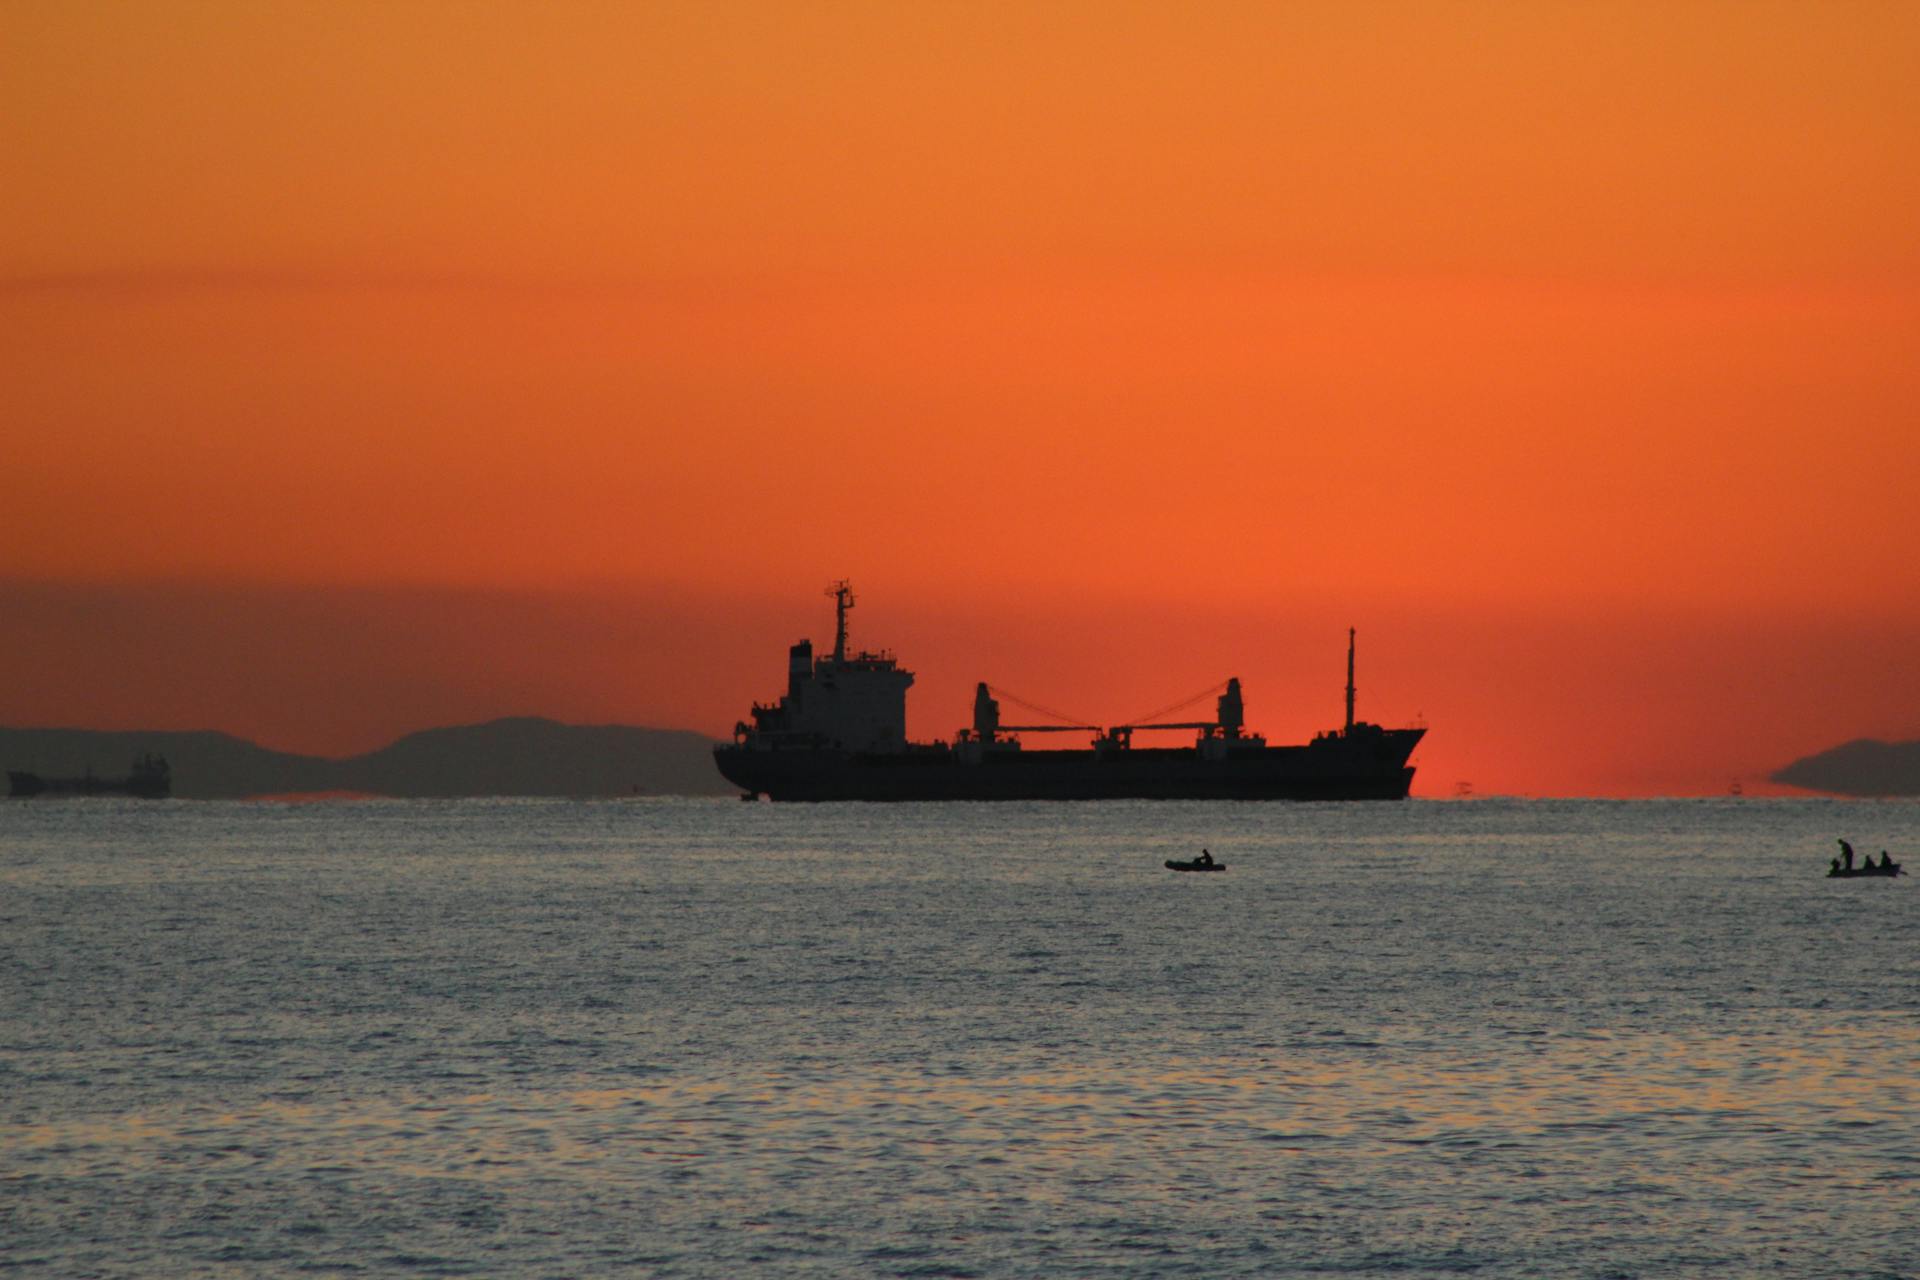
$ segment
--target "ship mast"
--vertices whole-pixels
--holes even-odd
[[[832,657],[837,665],[845,660],[847,633],[847,614],[856,602],[849,581],[839,580],[831,585],[826,593],[836,599],[836,638]]]
[[[1345,691],[1345,732],[1350,733],[1354,726],[1355,700],[1355,684],[1354,680],[1355,666],[1355,628],[1349,627],[1349,649],[1347,657],[1347,681]]]

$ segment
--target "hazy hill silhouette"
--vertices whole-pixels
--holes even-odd
[[[433,729],[410,734],[377,751],[340,762],[345,789],[409,796],[529,795],[540,796],[595,796],[641,794],[726,794],[735,790],[719,775],[712,760],[713,741],[695,733],[611,725],[573,726],[538,718],[508,718],[477,725]]]
[[[1872,739],[1859,739],[1801,759],[1775,772],[1771,780],[1806,789],[1850,796],[1920,796],[1920,742],[1888,743]]]
[[[0,727],[0,768],[57,776],[124,774],[131,759],[155,751],[170,761],[176,797],[206,799],[348,790],[395,797],[517,796],[722,795],[734,792],[713,766],[711,740],[693,732],[612,725],[574,726],[537,718],[507,718],[486,723],[412,733],[374,752],[338,760],[275,751],[219,731],[107,731]]]

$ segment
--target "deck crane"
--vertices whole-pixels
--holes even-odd
[[[999,740],[999,735],[1012,733],[1087,732],[1100,733],[1099,726],[1080,723],[1064,723],[1029,725],[1003,725],[1000,721],[999,701],[993,695],[998,694],[1026,708],[1067,721],[1071,718],[1019,698],[1003,690],[994,689],[985,682],[978,682],[976,692],[972,730],[960,730],[961,741],[971,740],[990,744]]]
[[[999,741],[1002,735],[1021,733],[1088,732],[1096,734],[1097,743],[1126,750],[1135,731],[1197,731],[1204,738],[1241,739],[1244,727],[1244,708],[1237,676],[1130,723],[1104,727],[1088,723],[1010,725],[1001,723],[997,694],[1020,705],[1067,722],[1070,718],[982,682],[977,685],[972,729],[960,731],[961,740],[990,744]],[[1160,721],[1155,717],[1176,711],[1218,692],[1217,719],[1210,721]]]
[[[1132,734],[1141,731],[1187,730],[1199,732],[1203,739],[1217,738],[1234,741],[1242,737],[1244,729],[1244,706],[1239,679],[1235,677],[1149,715],[1138,718],[1135,722],[1111,727],[1107,731],[1107,738],[1121,747],[1130,747]],[[1156,718],[1199,701],[1217,692],[1219,696],[1216,703],[1216,719],[1212,721],[1161,721]]]

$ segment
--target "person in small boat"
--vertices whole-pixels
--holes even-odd
[[[1840,859],[1836,857],[1830,860],[1830,874],[1835,875],[1839,874],[1841,870],[1841,864]]]
[[[1214,865],[1214,859],[1208,850],[1203,848],[1201,855],[1196,860],[1199,865],[1209,866]]]
[[[1844,839],[1839,839],[1838,843],[1841,849],[1844,862],[1844,870],[1853,870],[1854,851],[1849,842]]]

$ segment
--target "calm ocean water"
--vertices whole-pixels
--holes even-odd
[[[1825,881],[1835,835],[1920,865],[1920,805],[1807,801],[1485,802],[1336,806],[1169,804],[786,807],[729,802],[252,804],[24,803],[0,805],[0,1266],[20,1275],[1005,1276],[1914,1276],[1920,1259],[1920,881]],[[1207,845],[1229,871],[1176,876],[1160,864]]]

